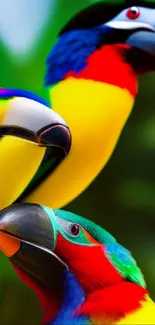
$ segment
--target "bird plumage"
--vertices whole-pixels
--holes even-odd
[[[150,299],[143,275],[129,251],[121,245],[108,233],[100,227],[89,221],[66,211],[54,210],[42,205],[32,204],[22,204],[10,207],[0,212],[0,248],[9,258],[16,271],[23,281],[29,285],[38,295],[44,314],[44,324],[52,325],[65,324],[87,325],[116,324],[155,324],[155,303]],[[123,127],[132,109],[137,91],[137,79],[138,73],[143,71],[144,65],[142,58],[148,58],[152,49],[142,42],[141,45],[148,49],[148,54],[137,50],[137,55],[142,59],[136,62],[135,57],[135,49],[130,43],[135,44],[135,39],[131,32],[133,23],[127,32],[119,27],[122,20],[113,19],[130,6],[143,6],[154,10],[155,1],[120,1],[116,2],[111,0],[95,6],[80,14],[64,28],[57,43],[48,57],[47,62],[46,84],[49,88],[52,106],[66,120],[70,127],[73,139],[71,151],[67,157],[48,178],[43,179],[41,183],[28,190],[24,196],[25,200],[48,204],[58,207],[65,205],[82,192],[96,176],[104,166],[112,154]],[[6,115],[6,97],[3,93],[4,110],[1,111],[1,121]],[[145,72],[155,67],[151,64],[155,58],[151,56]],[[33,95],[29,99],[40,103]],[[38,159],[39,164],[45,156],[44,151],[42,157]],[[155,36],[151,30],[150,40]],[[112,25],[116,27],[114,35]],[[54,189],[51,195],[51,184]],[[142,26],[141,20],[137,26]],[[23,189],[28,186],[22,185]],[[17,198],[19,193],[15,193]]]
[[[61,208],[70,202],[83,192],[102,170],[112,155],[118,140],[132,110],[138,90],[138,75],[144,73],[155,70],[154,50],[155,38],[155,8],[155,2],[139,0],[115,1],[104,0],[87,8],[73,17],[59,33],[56,43],[47,57],[46,64],[45,85],[49,91],[50,105],[67,123],[72,135],[72,144],[70,152],[66,151],[68,155],[65,160],[55,151],[50,158],[43,173],[42,163],[36,173],[23,188],[23,195],[15,195],[19,202],[33,202],[51,206],[55,208]],[[55,159],[51,168],[50,159]]]
[[[0,88],[0,101],[5,101],[10,100],[16,97],[21,97],[33,100],[44,105],[48,107],[50,107],[48,102],[36,94],[32,93],[32,92],[20,89],[16,89]]]
[[[0,245],[1,249],[9,258],[11,262],[21,279],[36,292],[40,300],[44,313],[44,324],[52,325],[65,324],[87,325],[90,324],[146,324],[153,324],[155,321],[155,304],[149,297],[149,293],[145,286],[144,278],[140,270],[130,252],[121,245],[106,231],[92,222],[74,214],[66,211],[58,210],[54,210],[44,206],[33,204],[18,204],[10,207],[0,212]]]
[[[96,62],[104,59],[104,55],[95,56],[94,54],[87,69],[86,73],[94,74],[98,80],[93,80],[79,75],[76,77],[75,73],[68,74],[66,78],[56,85],[51,90],[51,100],[54,110],[67,120],[72,136],[72,147],[68,156],[58,167],[50,177],[48,182],[45,180],[37,189],[26,198],[26,202],[33,202],[51,205],[55,208],[61,207],[70,202],[75,197],[79,195],[94,179],[108,161],[117,142],[123,127],[131,111],[134,101],[133,93],[135,93],[137,88],[137,83],[129,68],[120,60],[120,67],[122,67],[122,74],[119,68],[119,60],[111,62],[111,69],[107,69],[107,62],[100,67]],[[54,186],[55,190],[52,196],[48,194],[51,193],[51,184]],[[118,87],[116,84],[119,80],[122,86]],[[126,88],[125,81],[131,91]],[[44,190],[47,195],[43,196]],[[61,186],[58,185],[62,179]],[[107,82],[111,79],[111,83]],[[124,77],[127,73],[127,78]]]
[[[138,75],[143,72],[153,71],[155,67],[154,62],[154,57],[149,55],[147,51],[143,52],[138,48],[132,47],[127,41],[134,32],[134,26],[131,18],[131,28],[126,26],[113,28],[110,24],[120,14],[124,15],[124,21],[130,24],[126,11],[131,6],[143,6],[152,13],[154,6],[154,2],[136,1],[105,1],[93,5],[79,13],[62,29],[56,42],[49,54],[46,61],[46,66],[45,85],[49,91],[51,104],[54,110],[58,112],[67,122],[72,134],[72,148],[67,158],[55,169],[53,174],[25,198],[25,202],[38,202],[45,205],[50,205],[54,208],[59,208],[64,206],[74,199],[87,188],[107,163],[114,150],[123,128],[132,110],[138,90]],[[137,19],[137,25],[135,25],[135,31],[139,28],[144,28],[145,21],[148,21],[148,12],[144,12],[143,16]],[[51,184],[56,189],[52,196],[50,196],[51,190]],[[57,184],[61,178],[61,187]],[[42,194],[46,191],[46,197]],[[137,37],[137,45],[139,41]]]
[[[120,273],[121,273],[123,277],[127,277],[127,278],[143,287],[145,287],[145,283],[144,278],[140,270],[137,266],[137,265],[130,252],[117,243],[113,243],[115,244],[110,244],[106,245],[105,252],[105,253],[110,260],[112,262],[116,269],[118,269]]]

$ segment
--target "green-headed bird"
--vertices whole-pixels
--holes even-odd
[[[121,245],[107,232],[99,226],[92,222],[79,216],[69,212],[60,210],[55,210],[41,205],[27,204],[18,204],[7,208],[0,212],[0,248],[9,259],[19,276],[31,289],[35,291],[40,301],[44,316],[43,325],[90,325],[113,324],[155,324],[155,304],[149,297],[149,293],[146,288],[144,279],[142,274],[130,252]]]

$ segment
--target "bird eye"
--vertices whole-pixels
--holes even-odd
[[[129,19],[133,20],[137,19],[140,15],[140,11],[139,8],[132,6],[134,7],[132,7],[129,9],[128,9],[126,14]]]
[[[69,236],[74,236],[74,237],[79,235],[81,228],[81,226],[80,225],[64,219],[57,216],[55,216],[55,218],[58,223],[66,234]]]
[[[72,225],[71,226],[71,233],[73,236],[77,236],[78,235],[80,230],[79,225],[75,224],[74,224]]]

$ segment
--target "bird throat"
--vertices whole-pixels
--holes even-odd
[[[100,48],[92,53],[86,60],[87,66],[78,73],[71,71],[66,74],[64,79],[71,77],[90,80],[98,81],[103,82],[109,84],[115,85],[123,89],[127,89],[135,97],[138,91],[137,84],[137,77],[131,65],[126,61],[127,54],[130,50],[130,46],[122,44],[118,44],[114,45],[105,45]]]
[[[62,324],[70,325],[74,324],[79,325],[87,325],[89,324],[89,320],[87,316],[81,315],[76,315],[76,311],[79,306],[83,303],[85,299],[85,295],[81,287],[72,273],[68,270],[66,270],[64,286],[64,295],[62,303],[60,308],[57,314],[54,319],[53,319],[46,325],[57,325]]]
[[[75,277],[70,271],[66,270],[64,285],[64,296],[60,307],[55,317],[49,322],[43,325],[73,325],[84,325],[95,324],[95,325],[119,323],[123,319],[131,313],[137,312],[142,307],[142,303],[146,302],[147,290],[137,285],[130,282],[122,281],[115,284],[107,287],[100,290],[94,290],[91,294],[86,296],[82,288],[78,282]]]

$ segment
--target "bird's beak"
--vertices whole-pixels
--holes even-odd
[[[44,159],[47,153],[46,161],[51,167],[52,163],[52,159],[55,159],[55,151],[59,155],[64,158],[69,152],[71,144],[71,134],[69,129],[64,120],[55,112],[46,106],[37,101],[23,97],[15,97],[9,101],[7,108],[3,117],[0,115],[0,165],[0,190],[1,194],[0,198],[0,209],[10,205],[20,196],[30,183],[33,178],[36,174]]]
[[[41,205],[25,203],[27,204],[21,204],[8,207],[0,212],[0,249],[10,260],[15,266],[23,271],[31,278],[36,281],[36,283],[49,290],[58,289],[59,286],[63,285],[64,277],[64,273],[66,269],[66,265],[57,257],[54,252],[56,237],[56,233],[53,219],[51,223],[51,220]]]
[[[155,28],[154,31],[137,31],[129,36],[129,37],[125,43],[133,47],[143,51],[153,56],[155,56]]]
[[[106,23],[106,27],[107,26],[113,29],[122,31],[124,32],[120,35],[128,35],[128,36],[125,42],[127,44],[134,48],[136,48],[145,52],[151,55],[155,56],[155,10],[153,7],[153,2],[152,4],[152,8],[140,8],[140,10],[141,14],[139,19],[135,20],[127,20],[121,17],[116,17],[112,20]]]
[[[46,106],[36,101],[26,98],[18,97],[11,100],[9,107],[0,124],[0,138],[9,135],[18,137],[27,141],[33,142],[39,146],[46,147],[52,146],[56,147],[60,147],[64,152],[67,155],[70,149],[71,143],[71,135],[68,127],[65,122],[57,113],[50,109]]]

